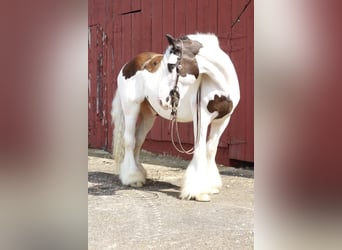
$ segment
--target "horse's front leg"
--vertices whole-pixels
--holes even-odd
[[[219,193],[219,189],[221,188],[222,184],[221,176],[220,176],[215,160],[217,149],[219,142],[219,140],[221,136],[228,124],[231,116],[227,116],[220,119],[214,120],[212,121],[211,126],[209,137],[207,143],[207,168],[208,166],[207,172],[207,176],[210,188],[210,193]]]
[[[193,157],[185,173],[184,180],[181,193],[181,198],[186,199],[194,199],[200,201],[210,201],[210,195],[209,197],[210,190],[210,186],[207,180],[207,161],[206,142],[206,138],[209,122],[210,124],[210,116],[206,113],[202,112],[201,116],[201,120],[199,126],[196,122],[196,119],[194,119],[194,133],[196,139],[197,130],[197,126],[199,130],[199,137],[195,143],[195,149]]]
[[[124,136],[125,146],[125,153],[123,161],[120,167],[120,179],[124,185],[129,185],[135,187],[141,187],[145,184],[146,180],[146,172],[142,165],[137,165],[134,155],[134,151],[136,143],[135,133],[136,129],[136,124],[139,113],[140,108],[140,104],[135,102],[131,102],[127,104],[122,105],[126,108],[123,109],[125,120],[125,127]]]

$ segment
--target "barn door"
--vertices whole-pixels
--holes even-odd
[[[112,132],[110,130],[111,119],[110,115],[111,103],[114,85],[114,66],[113,29],[113,1],[91,0],[87,3],[89,4],[88,29],[88,147],[107,149],[112,141],[107,140]]]
[[[200,32],[211,32],[218,35],[222,49],[230,55],[236,68],[240,82],[241,94],[241,100],[232,118],[228,128],[224,133],[220,141],[217,157],[218,162],[228,164],[230,159],[253,162],[254,142],[253,125],[254,121],[253,76],[253,0],[239,21],[232,30],[231,25],[234,20],[241,12],[248,0],[115,0],[89,0],[89,7],[89,135],[89,146],[111,150],[113,125],[110,118],[111,103],[116,87],[116,78],[122,66],[136,54],[143,51],[151,51],[163,53],[167,45],[165,34],[170,33],[177,37],[186,34]],[[169,121],[158,118],[147,138],[143,148],[159,153],[178,154],[173,148],[170,140]],[[188,147],[192,146],[193,140],[193,132],[192,123],[179,125],[182,141]]]

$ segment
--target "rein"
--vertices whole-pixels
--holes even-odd
[[[173,88],[170,92],[169,95],[171,99],[171,108],[172,106],[171,115],[171,140],[174,147],[178,152],[182,153],[189,154],[189,155],[194,153],[194,148],[196,147],[193,147],[187,150],[182,145],[179,133],[177,118],[177,110],[179,102],[180,96],[179,92],[178,83],[180,73],[179,72],[182,68],[182,64],[179,64],[182,59],[182,53],[181,54],[177,60],[176,64],[177,78],[176,76],[175,84]],[[196,97],[196,107],[197,111],[196,120],[196,132],[195,145],[198,143],[200,131],[200,124],[201,114],[200,110],[201,90],[201,86],[200,84]],[[177,146],[174,140],[174,130],[176,130],[176,134],[179,146]],[[183,52],[183,42],[182,44],[182,50]]]

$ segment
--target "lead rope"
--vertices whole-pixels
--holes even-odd
[[[188,150],[184,149],[184,148],[181,142],[178,126],[177,117],[177,111],[178,101],[175,106],[173,104],[172,108],[171,117],[172,115],[171,124],[171,140],[174,147],[178,152],[183,153],[190,155],[194,153],[194,147],[193,147]],[[197,111],[196,120],[196,130],[195,145],[198,143],[200,131],[201,112],[200,108],[201,92],[201,85],[200,85],[197,93],[196,100],[196,107]],[[179,147],[175,144],[174,139],[174,126],[176,122],[176,134],[178,141]],[[179,89],[175,85],[174,92],[176,88]]]
[[[190,148],[189,150],[185,150],[180,140],[179,132],[178,128],[178,124],[175,118],[171,122],[171,140],[174,147],[178,152],[183,153],[190,155],[194,153],[194,147]],[[174,129],[174,125],[176,122],[176,133],[178,141],[179,146],[178,148],[174,141],[174,135],[173,133]]]

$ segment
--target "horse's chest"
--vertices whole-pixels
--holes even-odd
[[[182,100],[179,104],[177,111],[177,121],[182,122],[188,122],[192,121],[192,116],[190,103],[184,100]],[[146,96],[146,98],[150,104],[153,110],[160,116],[165,119],[169,120],[172,118],[171,115],[171,108],[167,109],[162,108],[162,107],[159,103],[158,98],[152,96]]]

